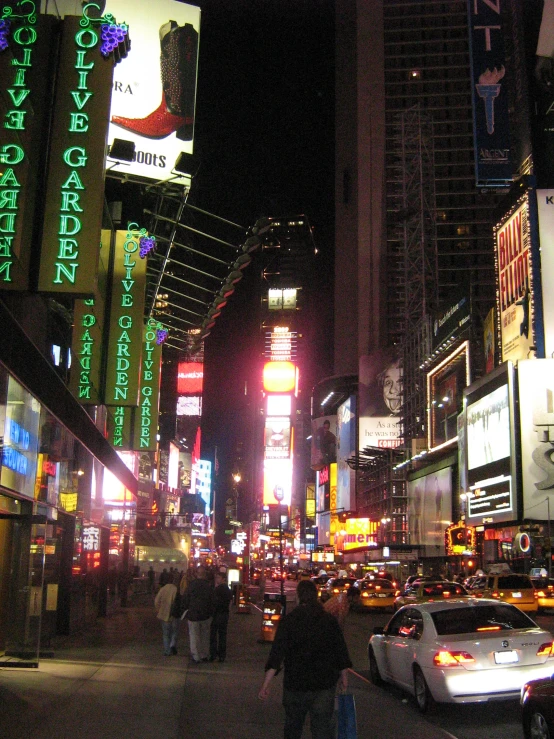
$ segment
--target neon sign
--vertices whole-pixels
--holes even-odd
[[[157,341],[157,332],[160,324],[151,319],[145,327],[142,351],[142,362],[139,401],[139,406],[135,413],[133,444],[134,449],[155,451],[157,444],[157,435],[160,379],[161,359],[161,347]]]

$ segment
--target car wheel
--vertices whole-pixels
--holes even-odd
[[[416,665],[414,668],[414,693],[418,710],[422,713],[426,713],[431,707],[433,703],[433,699],[421,669]]]
[[[526,723],[526,730],[525,735],[531,739],[551,739],[552,734],[549,729],[548,722],[542,713],[536,709],[532,709],[529,713]]]
[[[382,685],[383,682],[374,653],[371,647],[368,649],[369,669],[371,682],[375,685],[378,686]]]

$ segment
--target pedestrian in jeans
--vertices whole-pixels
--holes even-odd
[[[170,581],[161,588],[156,595],[154,602],[157,613],[157,618],[161,620],[162,624],[162,629],[164,652],[164,656],[177,655],[177,650],[178,629],[180,620],[174,614],[174,605],[177,593],[177,588],[176,584]]]
[[[284,664],[283,703],[285,714],[284,739],[301,739],[306,714],[310,715],[311,734],[313,739],[334,739],[333,717],[336,688],[339,681],[341,690],[346,690],[348,669],[352,666],[343,634],[335,617],[325,611],[318,601],[316,584],[309,580],[300,582],[297,587],[297,607],[280,621],[266,666],[265,678],[258,697],[263,701],[268,697],[271,680]]]
[[[215,661],[216,657],[220,662],[224,662],[226,657],[227,632],[229,617],[229,606],[232,599],[232,594],[227,584],[225,574],[218,572],[215,576],[214,605],[214,613],[210,629],[210,661]]]
[[[183,597],[189,629],[190,649],[192,659],[195,664],[209,659],[210,639],[210,628],[214,607],[214,589],[207,579],[207,572],[204,566],[199,566],[197,572],[197,578],[191,581]]]

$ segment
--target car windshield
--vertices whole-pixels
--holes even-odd
[[[525,614],[515,607],[508,604],[498,603],[498,604],[471,606],[431,612],[431,616],[439,636],[458,634],[490,632],[537,627],[535,623]]]

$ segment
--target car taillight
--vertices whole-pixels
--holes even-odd
[[[491,597],[494,598],[499,598],[500,596],[499,592],[498,591],[495,591],[491,592]]]
[[[554,658],[554,642],[549,642],[541,645],[537,653],[537,657],[545,657]]]
[[[434,655],[433,660],[434,666],[444,667],[455,666],[474,663],[475,661],[473,657],[469,653],[461,651],[451,651],[441,650]]]
[[[535,596],[538,597],[546,597],[546,596],[545,592],[541,590],[542,591],[539,591],[535,592]]]
[[[538,599],[539,596],[537,592],[535,590],[534,592],[534,597]]]
[[[341,591],[337,588],[334,588],[333,591],[333,593],[337,594]]]
[[[375,590],[380,590],[381,588],[381,586],[377,585],[375,586]]]
[[[450,597],[451,593],[448,591],[443,591],[442,593],[443,597],[448,598],[446,597]]]
[[[363,598],[367,598],[371,595],[369,593],[364,591],[363,593],[362,591],[361,597]]]

